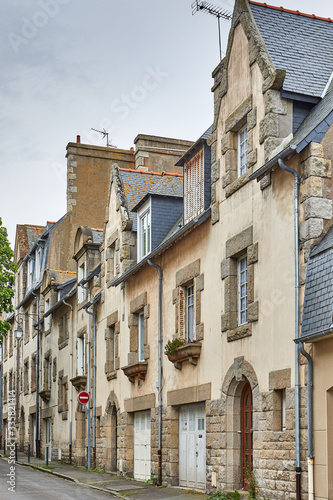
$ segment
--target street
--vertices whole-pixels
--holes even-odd
[[[10,467],[14,467],[13,465],[9,465],[7,460],[0,459],[0,500],[8,500],[11,496],[11,492],[15,495],[14,499],[21,500],[45,500],[46,498],[52,500],[67,500],[78,499],[82,500],[89,499],[104,499],[117,498],[112,495],[80,485],[74,482],[65,480],[43,472],[15,464],[15,487],[14,492],[7,489],[12,486],[6,482],[11,478],[6,475],[11,472]]]

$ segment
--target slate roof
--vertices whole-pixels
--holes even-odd
[[[147,193],[152,193],[167,196],[177,196],[180,191],[179,185],[181,180],[181,186],[183,180],[182,175],[178,174],[147,172],[120,168],[119,170],[122,181],[124,193],[125,194],[130,217],[133,222],[133,230],[136,231],[137,216],[132,211],[141,200],[145,197]]]
[[[301,336],[313,334],[330,328],[332,324],[333,302],[333,227],[318,245],[311,252],[307,268],[304,305],[303,310],[302,329]]]
[[[48,270],[50,275],[53,277],[58,285],[62,285],[71,280],[75,279],[77,274],[76,272],[65,271],[61,270]]]
[[[286,76],[283,86],[283,90],[316,97],[321,97],[333,70],[333,22],[329,19],[325,19],[292,11],[285,9],[249,1],[250,7],[256,23],[276,68],[286,70]]]
[[[16,238],[18,241],[20,253],[19,258],[22,259],[30,252],[36,242],[43,232],[46,226],[38,226],[30,225],[24,224],[26,225],[17,225],[17,229]]]
[[[177,162],[176,165],[181,166],[183,166],[185,162],[197,152],[205,141],[209,138],[212,133],[213,128],[212,124],[202,135],[184,154]]]

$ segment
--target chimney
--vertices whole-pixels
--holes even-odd
[[[77,141],[76,141],[79,145],[80,143],[80,135],[77,135]]]

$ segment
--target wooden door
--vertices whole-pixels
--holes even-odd
[[[241,484],[244,489],[248,489],[249,485],[246,479],[246,470],[252,470],[253,464],[253,438],[252,421],[253,417],[252,394],[250,384],[246,384],[242,392],[241,399]]]

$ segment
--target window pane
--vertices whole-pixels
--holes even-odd
[[[138,324],[138,360],[140,361],[144,361],[144,338],[145,334],[144,329],[144,315],[142,312],[140,315],[139,313]]]

